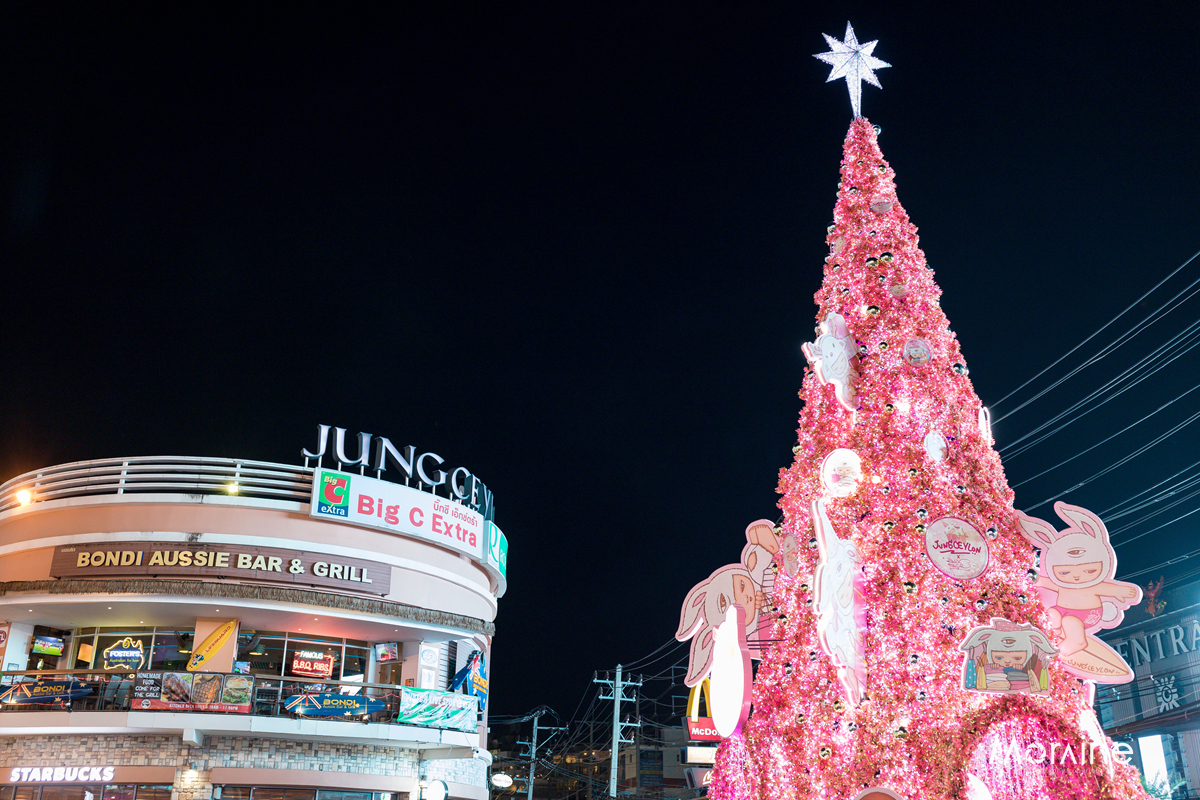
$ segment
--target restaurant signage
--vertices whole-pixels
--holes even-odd
[[[91,695],[92,689],[82,682],[70,680],[68,681],[47,681],[25,682],[15,684],[0,694],[0,703],[9,704],[38,704],[67,701]]]
[[[467,555],[476,560],[484,560],[484,517],[469,506],[403,485],[328,469],[317,469],[314,474],[310,515],[316,518],[339,521],[418,538]]]
[[[335,694],[300,694],[287,699],[284,703],[285,709],[292,713],[308,716],[352,716],[372,714],[385,709],[385,703],[377,698]]]
[[[487,546],[486,563],[497,571],[503,578],[507,578],[507,566],[508,544],[507,538],[494,522],[485,523],[487,538]]]
[[[52,783],[75,782],[108,782],[114,780],[115,770],[114,766],[102,766],[96,767],[82,766],[64,767],[12,767],[8,779],[8,783],[24,783],[41,782]]]
[[[325,679],[331,677],[334,665],[334,655],[318,651],[296,650],[292,659],[290,673],[300,676]]]
[[[83,577],[125,575],[196,578],[217,577],[317,586],[375,595],[389,595],[391,588],[391,568],[386,564],[354,558],[287,549],[219,544],[189,544],[174,542],[107,542],[103,543],[67,545],[55,548],[50,573],[51,577]]]
[[[145,665],[145,653],[141,638],[135,642],[131,637],[126,637],[103,651],[103,666],[104,670],[125,669],[136,670]]]
[[[140,672],[135,675],[131,710],[216,711],[231,713],[249,713],[253,684],[253,676],[234,674],[174,672]]]

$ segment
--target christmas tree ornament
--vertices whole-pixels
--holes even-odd
[[[868,257],[865,262],[866,266],[871,269],[878,267],[879,263],[878,258],[874,257]]]
[[[881,341],[878,346],[881,351],[886,351],[890,344],[886,341]]]
[[[915,529],[918,534],[925,534],[927,531],[927,526],[923,523],[918,523],[915,525]]]
[[[790,662],[788,662],[783,665],[783,670],[784,674],[789,675],[792,673],[792,666]]]
[[[916,477],[919,471],[914,467],[908,469],[907,473],[908,473],[909,477]]]
[[[923,520],[927,518],[928,514],[927,509],[923,508],[918,508],[915,513],[918,518]]]
[[[895,738],[902,741],[908,739],[908,731],[905,726],[901,726],[896,729],[894,734]]]
[[[987,626],[976,627],[967,634],[959,648],[964,654],[962,672],[963,688],[970,692],[1000,694],[1040,694],[1049,690],[1048,679],[1043,681],[1049,661],[1058,656],[1058,651],[1043,632],[1029,623],[1019,624],[1003,618],[994,617]]]
[[[894,528],[895,524],[893,521],[889,520],[883,523],[882,526],[884,530],[890,532]]]
[[[1032,583],[1037,581],[1039,577],[1037,571],[1033,569],[1029,569],[1026,573],[1026,578],[1028,582]]]
[[[865,81],[876,87],[881,88],[873,70],[889,67],[891,65],[872,55],[878,40],[860,44],[848,21],[845,37],[840,41],[828,35],[824,36],[830,51],[813,56],[833,67],[826,82],[845,78],[849,91],[854,118],[861,118],[861,82]]]
[[[885,252],[880,255],[880,261],[891,264],[893,262],[894,258],[893,254],[889,252]]]
[[[1018,594],[1018,601],[1023,605],[1027,603],[1028,599],[1027,595],[1023,594]]]
[[[930,347],[926,341],[920,338],[911,338],[906,341],[903,347],[903,356],[906,362],[912,366],[922,366],[926,364],[931,360],[932,356]]]
[[[890,287],[889,292],[893,298],[902,299],[908,295],[908,287],[904,284],[898,284]]]
[[[841,698],[836,698],[833,703],[833,711],[840,713],[845,710],[846,706]]]
[[[806,720],[806,715],[802,712],[797,714],[796,720],[797,724],[804,724]]]
[[[840,403],[849,410],[857,410],[858,404],[856,385],[859,378],[858,361],[854,339],[849,333],[846,321],[839,313],[829,313],[821,326],[822,335],[815,342],[802,344],[802,351],[815,370],[822,385],[831,384],[835,387],[835,394]]]
[[[977,611],[981,611],[985,610],[988,605],[988,600],[985,598],[980,598],[975,601],[974,605]]]
[[[864,345],[860,345],[859,348],[859,354],[862,355],[866,355],[868,351],[868,348]]]
[[[964,484],[957,484],[955,487],[956,491],[961,494],[966,492],[967,488]]]
[[[819,751],[819,755],[821,759],[829,759],[832,755],[832,749],[828,746],[822,746]]]
[[[872,304],[867,306],[866,310],[868,315],[873,316],[877,316],[880,312],[880,307]]]
[[[941,517],[925,529],[925,552],[935,567],[946,575],[958,581],[966,581],[979,577],[987,571],[990,555],[987,541],[970,522],[956,517]]]
[[[994,526],[992,526],[987,529],[985,533],[986,537],[990,540],[995,540],[998,536],[998,529]]]
[[[915,583],[911,581],[905,581],[903,584],[903,589],[906,594],[911,594],[915,593],[917,587]]]
[[[863,476],[860,457],[853,450],[842,448],[834,450],[824,458],[820,467],[820,475],[827,494],[831,497],[848,497],[856,492]]]
[[[953,366],[953,370],[956,374],[961,375],[965,375],[969,373],[965,365],[961,363],[955,363]]]
[[[891,414],[894,410],[894,406],[890,403],[884,405],[884,412]]]

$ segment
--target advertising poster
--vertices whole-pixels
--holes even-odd
[[[354,716],[371,714],[385,709],[385,703],[381,700],[371,697],[353,696],[341,694],[300,694],[287,699],[284,703],[285,709],[292,713],[308,716]]]
[[[0,693],[0,703],[9,704],[36,704],[67,701],[90,695],[93,691],[87,685],[78,681],[39,681],[19,683]]]
[[[400,708],[396,722],[403,724],[409,724],[458,730],[472,733],[477,730],[478,701],[476,697],[437,690],[404,687],[401,692]]]
[[[289,673],[298,676],[322,679],[327,679],[331,677],[334,669],[334,655],[319,651],[295,650],[291,663]]]
[[[314,475],[311,515],[320,519],[341,521],[416,537],[467,555],[477,560],[483,560],[486,534],[483,516],[468,506],[402,485],[355,474],[319,468]]]
[[[142,672],[135,675],[131,710],[216,711],[231,713],[249,713],[254,679],[248,675],[175,672]]]

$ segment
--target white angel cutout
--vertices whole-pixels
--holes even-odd
[[[828,516],[823,498],[812,502],[812,514],[818,543],[819,559],[814,577],[816,606],[818,613],[818,637],[823,649],[838,668],[837,673],[850,703],[856,705],[865,695],[867,677],[864,645],[865,611],[860,595],[860,555],[852,540],[839,538]]]
[[[837,400],[846,408],[853,411],[859,407],[856,384],[860,376],[858,369],[858,356],[854,338],[850,335],[846,321],[840,314],[830,313],[820,327],[821,333],[815,342],[802,344],[802,351],[809,362],[813,364],[821,384],[834,384]]]

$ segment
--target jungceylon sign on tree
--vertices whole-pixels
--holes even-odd
[[[1115,581],[1102,524],[1084,511],[1068,507],[1069,532],[1018,514],[963,354],[939,302],[940,290],[919,246],[915,227],[896,196],[896,176],[879,149],[877,129],[857,116],[846,137],[827,260],[800,397],[803,401],[794,461],[779,477],[783,523],[775,539],[800,543],[787,556],[778,548],[768,611],[752,633],[772,646],[761,650],[748,721],[720,745],[708,797],[718,800],[901,798],[905,800],[1088,800],[1144,797],[1135,770],[1102,734],[1089,702],[1094,686],[1076,676],[1106,672],[1121,681],[1119,657],[1096,647],[1091,632],[1119,621],[1119,610],[1137,601],[1129,585]],[[710,635],[715,619],[699,620],[699,612],[721,604],[694,589],[679,634]],[[1043,568],[1063,565],[1059,577],[1039,575],[1032,541],[1044,550]],[[693,659],[690,684],[704,679],[703,659]],[[734,591],[725,601],[755,605],[751,593]],[[724,588],[715,572],[709,589]]]

